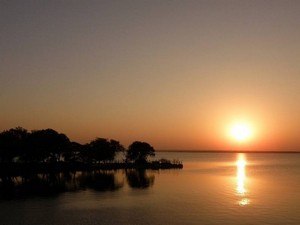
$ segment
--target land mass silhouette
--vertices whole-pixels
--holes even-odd
[[[83,144],[71,141],[66,135],[51,129],[34,130],[30,132],[21,127],[17,127],[0,132],[0,176],[9,175],[22,175],[30,173],[45,173],[50,172],[73,171],[107,170],[126,169],[162,169],[183,168],[183,164],[178,160],[173,160],[163,159],[150,161],[149,158],[155,156],[155,149],[148,143],[140,141],[134,141],[127,149],[118,141],[112,139],[96,138],[89,143]]]

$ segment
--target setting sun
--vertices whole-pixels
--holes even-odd
[[[245,123],[238,123],[236,124],[232,125],[230,133],[233,138],[238,141],[244,141],[248,139],[249,139],[252,134],[252,131],[249,125]]]

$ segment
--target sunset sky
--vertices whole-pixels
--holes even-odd
[[[50,127],[69,136],[71,140],[85,143],[96,137],[101,137],[117,139],[126,146],[136,140],[148,141],[157,149],[192,150],[300,150],[300,1],[277,0],[263,1],[225,1],[221,0],[193,1],[67,1],[4,1],[0,2],[0,130],[21,126],[30,130]],[[230,132],[234,124],[245,123],[251,127],[251,137],[241,142],[231,137]]]

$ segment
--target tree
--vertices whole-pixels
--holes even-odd
[[[64,134],[59,133],[52,129],[46,129],[44,130],[40,130],[32,131],[28,139],[28,146],[22,157],[24,161],[38,161],[36,162],[45,161],[51,161],[53,162],[60,161],[63,153],[68,149],[70,145],[70,141],[68,137]]]
[[[22,150],[23,149],[24,149],[26,144],[27,138],[29,134],[26,129],[25,129],[21,127],[17,127],[9,130],[4,131],[0,133],[0,162],[12,162],[15,158],[19,157]]]
[[[84,146],[79,143],[75,142],[71,142],[67,149],[65,150],[64,150],[62,155],[65,162],[77,162],[82,160],[81,154],[84,149]]]
[[[124,151],[124,147],[117,141],[113,140],[109,140],[104,138],[96,138],[95,140],[91,141],[88,145],[88,153],[89,157],[92,157],[96,162],[107,161],[113,161],[115,158],[117,152],[119,152]]]
[[[129,147],[127,152],[126,159],[130,161],[134,161],[137,163],[146,163],[147,161],[148,156],[152,156],[151,157],[155,156],[155,151],[153,147],[149,144],[145,142],[135,141]]]

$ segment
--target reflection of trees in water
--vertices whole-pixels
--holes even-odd
[[[45,197],[50,196],[54,196],[60,193],[67,191],[74,191],[74,186],[69,184],[72,182],[72,174],[67,174],[61,173],[59,174],[38,174],[30,175],[19,177],[1,177],[0,188],[0,198],[4,199],[7,198],[23,198],[37,196],[43,196]]]
[[[114,172],[105,172],[93,171],[95,172],[82,173],[78,178],[80,186],[84,189],[88,188],[97,191],[113,191],[117,190],[122,187],[123,187],[123,182],[119,182],[116,178]]]
[[[154,183],[155,178],[154,174],[148,175],[145,170],[126,170],[126,175],[127,181],[128,183],[131,188],[147,188],[153,185]]]
[[[124,174],[112,171],[91,171],[87,172],[66,172],[62,173],[40,174],[28,175],[20,177],[6,176],[0,177],[0,199],[26,198],[38,196],[39,197],[53,197],[65,192],[72,192],[82,190],[92,190],[101,192],[104,191],[116,191],[123,187],[124,183]],[[133,188],[148,188],[154,184],[154,174],[150,175],[149,176],[145,170],[126,170],[125,173],[129,186]],[[118,175],[122,175],[122,179],[118,179]]]
[[[98,171],[96,172],[87,172],[48,174],[37,174],[29,176],[17,177],[0,177],[0,199],[23,198],[38,196],[44,197],[51,196],[55,196],[61,193],[65,192],[69,192],[88,189],[92,189],[96,191],[114,191],[122,187],[123,183],[116,180],[114,172],[108,172]]]

